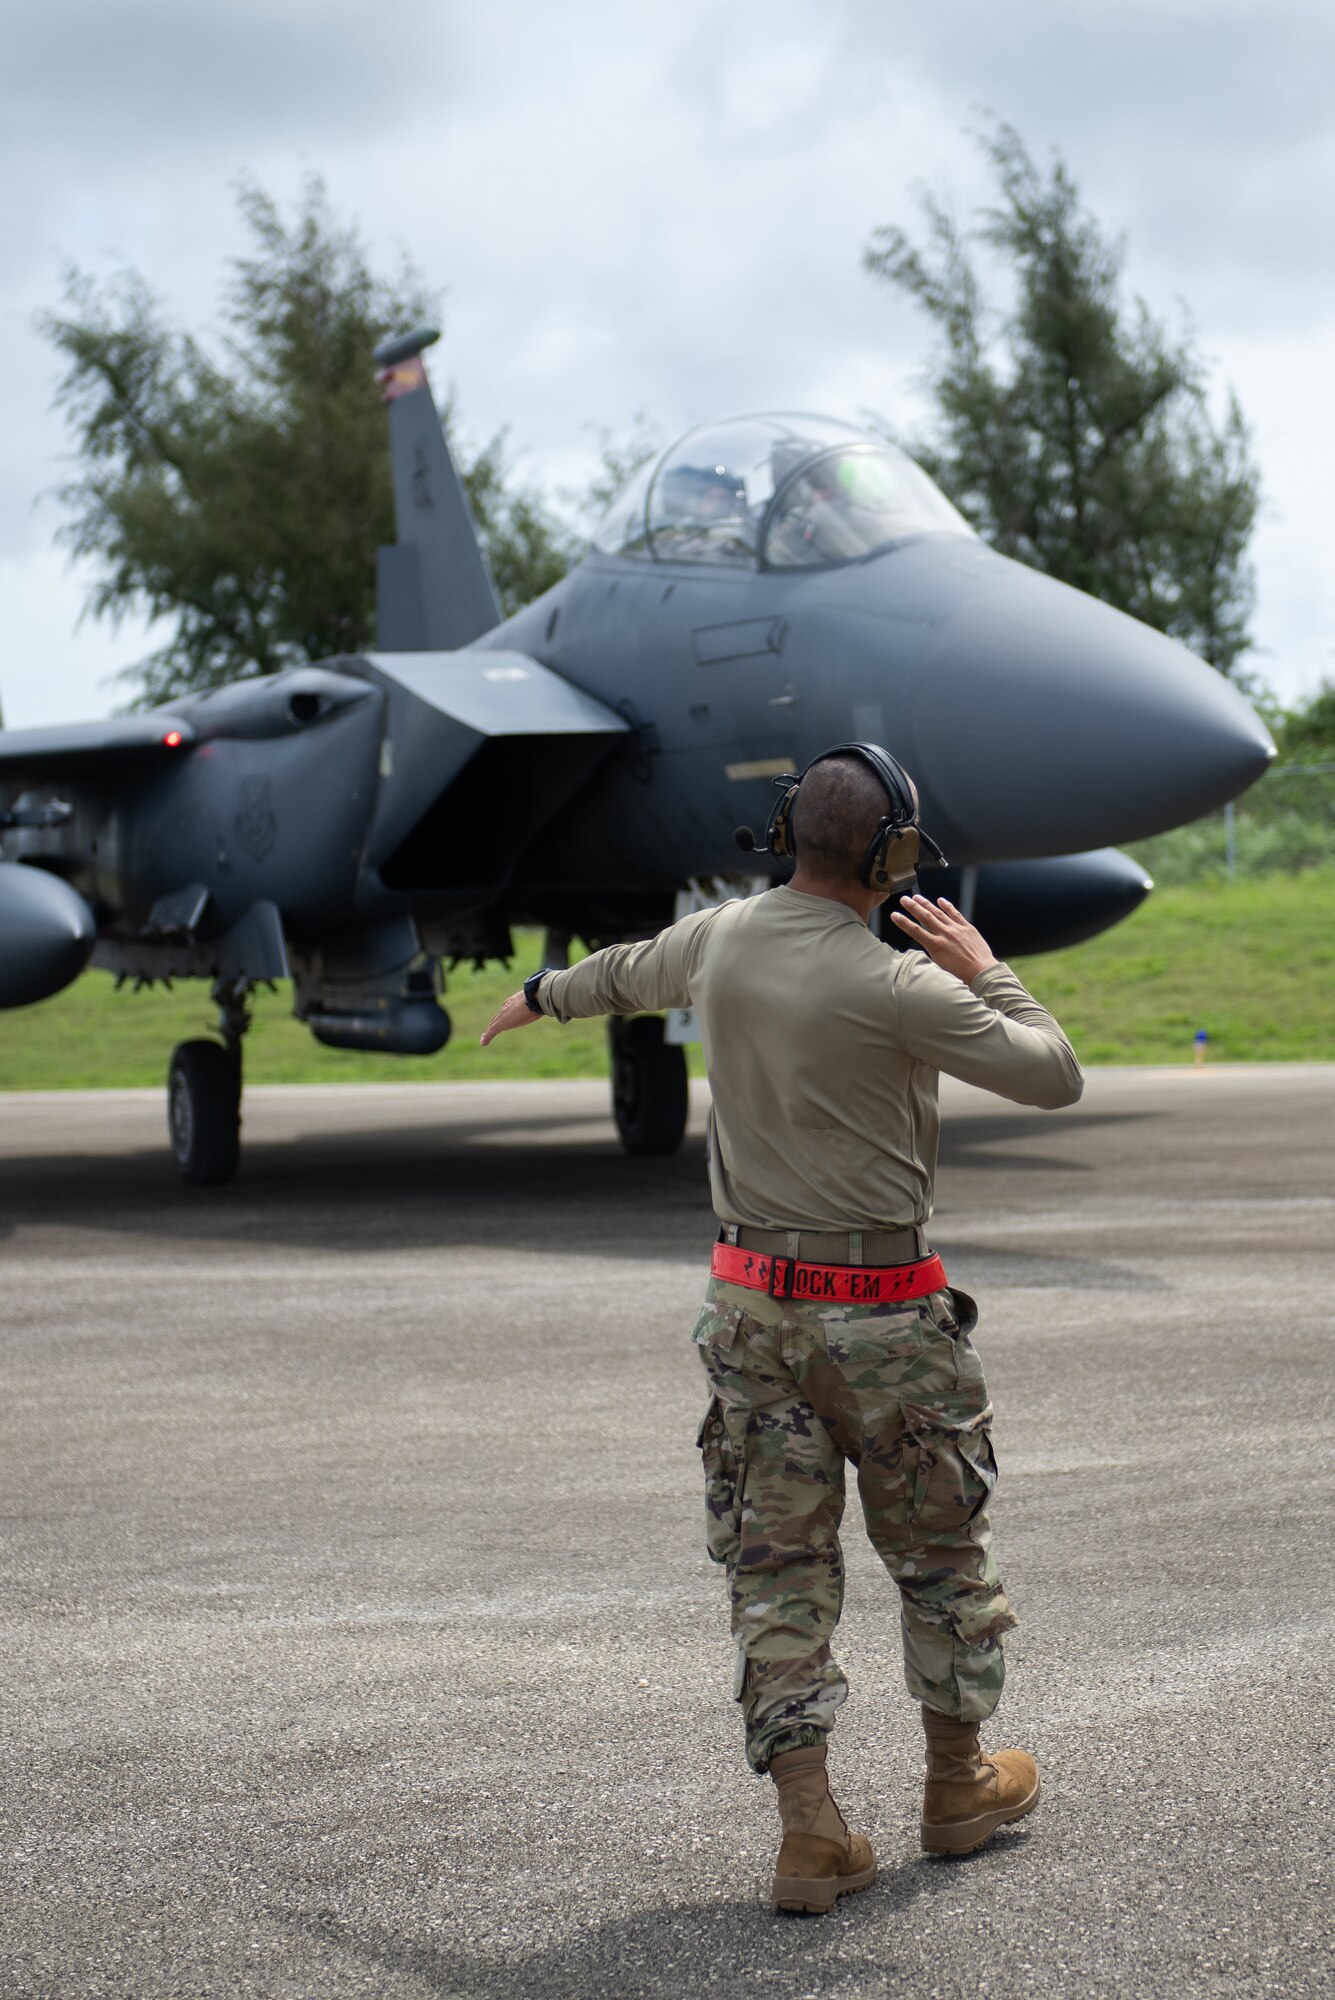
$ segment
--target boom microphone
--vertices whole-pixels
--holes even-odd
[[[742,826],[735,829],[734,838],[737,847],[746,853],[755,852],[765,852],[769,850],[758,846],[754,832],[748,827]]]

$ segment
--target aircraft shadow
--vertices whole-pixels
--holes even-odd
[[[602,1122],[574,1134],[569,1116],[526,1116],[451,1123],[435,1130],[417,1125],[303,1134],[279,1141],[252,1140],[245,1144],[238,1181],[222,1188],[194,1189],[180,1183],[162,1146],[114,1156],[57,1155],[0,1161],[0,1239],[22,1224],[46,1224],[200,1244],[277,1244],[334,1254],[471,1246],[623,1255],[631,1236],[642,1254],[675,1257],[709,1241],[713,1233],[703,1137],[693,1136],[670,1158],[629,1159]]]
[[[1026,1172],[1045,1171],[1086,1174],[1097,1170],[1097,1161],[1070,1151],[1057,1155],[1048,1150],[1039,1151],[1033,1142],[1079,1138],[1099,1128],[1167,1117],[1167,1111],[1145,1110],[1088,1112],[1075,1109],[1064,1112],[1035,1112],[946,1117],[942,1123],[939,1163],[942,1168],[984,1167]]]
[[[1140,1271],[1103,1259],[1058,1255],[1024,1248],[1010,1249],[991,1243],[960,1240],[944,1229],[941,1247],[952,1281],[971,1291],[976,1287],[980,1296],[995,1289],[1033,1288],[1084,1291],[1111,1291],[1164,1292],[1172,1289],[1166,1280],[1156,1274]]]
[[[116,1155],[64,1154],[0,1159],[0,1239],[22,1225],[49,1225],[195,1244],[270,1243],[334,1254],[470,1245],[624,1256],[631,1241],[642,1256],[678,1259],[701,1250],[713,1235],[704,1139],[691,1134],[677,1155],[650,1160],[625,1157],[606,1121],[527,1113],[452,1121],[434,1129],[417,1123],[299,1134],[287,1139],[247,1141],[238,1182],[223,1188],[196,1190],[178,1182],[163,1145]],[[1094,1128],[1156,1113],[1108,1113],[1068,1116],[1037,1113],[947,1120],[941,1163],[965,1178],[952,1190],[951,1211],[969,1214],[969,1171],[1086,1174],[1095,1170],[1088,1141]],[[1083,1143],[1053,1153],[1050,1141],[1079,1134]]]

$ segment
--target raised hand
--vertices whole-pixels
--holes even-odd
[[[921,894],[900,897],[901,908],[891,912],[892,921],[925,949],[935,963],[967,985],[981,972],[998,962],[980,932],[944,897],[934,901]]]

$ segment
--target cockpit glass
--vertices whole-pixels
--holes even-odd
[[[769,568],[825,566],[856,560],[906,537],[928,532],[973,533],[931,480],[907,457],[888,446],[865,444],[826,453],[789,482],[780,493],[767,525],[763,555]]]
[[[655,463],[640,470],[614,502],[593,541],[604,552],[661,560],[754,567],[762,560],[772,567],[818,566],[854,560],[910,534],[929,531],[972,532],[923,472],[895,449],[874,443],[852,425],[821,417],[782,414],[742,418],[690,432]]]
[[[649,498],[648,521],[652,550],[657,559],[755,566],[765,516],[775,492],[793,469],[840,438],[859,435],[849,427],[821,418],[775,416],[739,419],[691,432],[666,454],[657,471]]]
[[[613,501],[593,538],[593,546],[600,551],[640,557],[649,556],[646,514],[647,495],[658,461],[653,457],[635,472]]]

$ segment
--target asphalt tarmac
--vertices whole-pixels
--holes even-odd
[[[936,1237],[953,1279],[978,1295],[1002,1476],[995,1516],[1000,1562],[1019,1615],[1005,1700],[987,1741],[1030,1746],[1046,1783],[1038,1813],[963,1862],[918,1852],[920,1727],[903,1689],[894,1593],[848,1513],[849,1590],[839,1650],[853,1685],[830,1760],[846,1813],[876,1841],[880,1880],[825,1919],[773,1916],[765,1898],[776,1841],[772,1792],[743,1766],[721,1576],[705,1561],[695,1432],[703,1383],[689,1339],[711,1238],[700,1116],[676,1159],[630,1162],[615,1147],[601,1085],[567,1084],[261,1090],[248,1095],[242,1179],[226,1191],[187,1191],[171,1178],[156,1093],[0,1098],[0,1512],[0,1994],[82,1996],[449,1996],[449,2000],[638,2000],[638,1996],[1318,1996],[1334,1991],[1330,1874],[1334,1831],[1331,1290],[1335,1248],[1335,1066],[1236,1069],[1096,1072],[1078,1109],[1030,1113],[949,1085]]]

